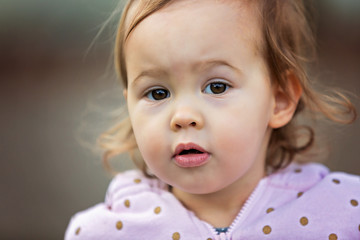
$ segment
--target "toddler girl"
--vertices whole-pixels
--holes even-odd
[[[116,65],[123,84],[129,117],[101,138],[106,149],[105,162],[112,156],[127,151],[134,156],[142,156],[135,161],[143,171],[133,170],[118,174],[110,185],[104,202],[73,216],[66,232],[65,239],[159,239],[163,240],[262,239],[360,239],[360,177],[342,173],[329,173],[327,168],[319,164],[300,164],[293,161],[295,156],[310,148],[315,137],[312,128],[302,128],[294,123],[297,116],[306,109],[315,114],[321,114],[334,122],[349,123],[355,119],[355,108],[342,94],[322,95],[314,90],[308,78],[305,65],[311,56],[314,45],[304,3],[299,0],[130,0],[125,7],[119,26],[116,44]]]

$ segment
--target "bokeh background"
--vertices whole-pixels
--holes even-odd
[[[0,176],[0,239],[63,239],[65,229],[72,214],[104,200],[106,188],[112,176],[102,168],[99,151],[91,150],[91,144],[97,135],[113,122],[113,113],[123,102],[111,64],[112,34],[113,27],[107,27],[93,45],[91,45],[101,26],[118,3],[114,0],[0,0],[0,151],[1,155]],[[341,87],[360,96],[360,0],[318,0],[315,5],[318,11],[319,65],[319,79],[327,85]],[[327,148],[331,151],[326,162],[331,169],[360,174],[360,120],[347,127],[329,126],[325,128]],[[131,166],[126,156],[121,168],[127,168]],[[360,109],[359,99],[353,98],[355,105]]]

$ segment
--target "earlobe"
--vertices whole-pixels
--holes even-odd
[[[291,121],[297,107],[299,101],[302,94],[302,88],[298,78],[292,71],[286,71],[286,76],[287,86],[285,90],[277,86],[274,92],[275,104],[271,119],[270,118],[269,126],[274,129],[279,128],[284,126]]]
[[[127,99],[127,89],[124,89],[123,91],[123,95],[126,101]]]

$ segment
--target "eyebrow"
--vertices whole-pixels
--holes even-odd
[[[225,66],[235,71],[239,74],[242,74],[242,71],[236,67],[227,62],[228,61],[222,60],[206,60],[208,61],[203,61],[199,62],[194,65],[193,70],[201,71],[205,71],[205,70],[217,67],[224,66]]]
[[[196,71],[200,72],[205,71],[212,68],[223,66],[227,67],[231,69],[239,74],[242,74],[242,71],[229,63],[227,61],[221,60],[208,60],[204,61],[201,61],[194,64],[191,69],[192,71]],[[166,71],[159,68],[152,68],[154,69],[149,69],[141,71],[139,75],[132,81],[131,85],[135,86],[140,80],[142,78],[146,76],[151,77],[160,77],[168,75]]]
[[[157,68],[152,68],[154,69],[150,69],[142,71],[132,82],[131,85],[135,86],[140,80],[142,78],[146,76],[153,77],[158,77],[162,76],[167,75],[167,72],[161,69]]]

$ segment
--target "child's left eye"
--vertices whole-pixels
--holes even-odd
[[[229,86],[228,84],[220,82],[214,82],[207,85],[204,90],[204,93],[213,94],[219,94],[223,93],[228,90]]]

